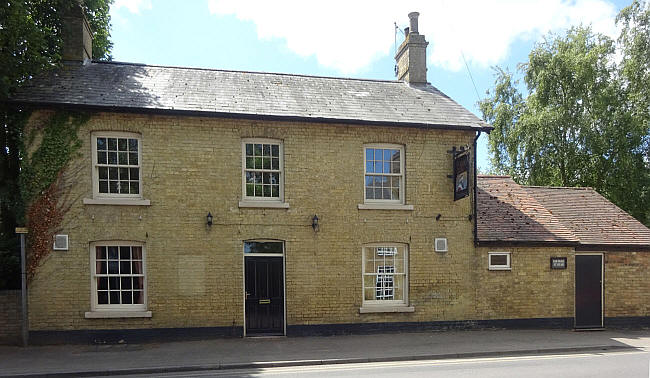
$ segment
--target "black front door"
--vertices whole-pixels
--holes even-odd
[[[599,328],[603,327],[602,320],[602,255],[576,255],[575,260],[575,328]]]
[[[266,257],[250,256],[245,258],[245,293],[246,297],[245,304],[246,330],[247,335],[258,335],[262,334],[275,335],[282,335],[284,331],[284,304],[283,271],[282,257]]]

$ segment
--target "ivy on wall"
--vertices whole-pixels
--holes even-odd
[[[63,173],[71,160],[76,156],[81,145],[81,141],[78,136],[79,129],[91,117],[85,113],[65,111],[57,111],[44,123],[28,131],[22,154],[20,188],[26,208],[26,224],[29,231],[28,238],[29,253],[27,264],[27,273],[29,280],[33,277],[39,265],[53,248],[53,237],[60,227],[65,214],[69,209],[69,205],[63,200],[68,192],[68,187],[64,184]]]

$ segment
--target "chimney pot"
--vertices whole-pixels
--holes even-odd
[[[410,29],[409,29],[411,33],[418,33],[418,22],[419,12],[412,12],[408,14],[408,15],[410,22]]]

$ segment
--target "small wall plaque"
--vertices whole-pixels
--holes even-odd
[[[567,267],[567,258],[565,257],[551,257],[550,260],[550,268],[553,269],[566,269]]]

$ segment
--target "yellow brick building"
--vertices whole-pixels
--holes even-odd
[[[128,340],[178,336],[182,338],[271,334],[291,335],[480,326],[574,326],[576,252],[583,240],[552,214],[531,218],[536,227],[530,234],[501,221],[498,206],[524,209],[519,201],[499,200],[497,206],[483,206],[498,197],[483,185],[476,196],[476,137],[492,128],[426,82],[425,39],[418,31],[414,12],[409,32],[397,55],[398,81],[363,80],[94,62],[87,60],[87,46],[67,50],[69,62],[55,75],[34,80],[11,100],[34,108],[27,130],[37,130],[58,109],[82,110],[92,115],[79,131],[80,154],[63,172],[72,202],[50,253],[29,286],[29,319],[31,336],[36,340]],[[647,267],[650,231],[636,227],[638,251],[606,253],[604,265],[613,267],[604,290],[605,316],[624,324],[627,319],[649,319]],[[552,269],[551,257],[564,264],[564,269]],[[520,188],[512,195],[530,195]]]

